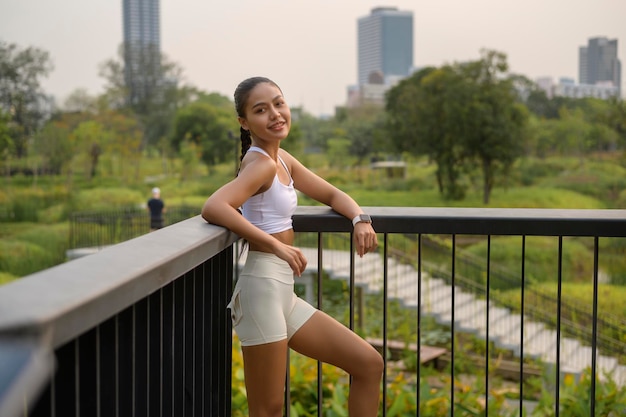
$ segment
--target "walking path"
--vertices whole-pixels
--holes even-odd
[[[454,326],[456,330],[473,333],[483,338],[487,337],[487,302],[459,288],[454,289],[454,309],[452,309],[452,287],[446,284],[444,280],[432,277],[422,271],[421,305],[422,313],[432,315],[439,323],[450,325],[454,314]],[[488,337],[497,347],[509,350],[519,357],[521,350],[521,327],[523,322],[523,355],[555,365],[557,332],[542,324],[489,302],[489,316]],[[417,308],[420,304],[417,299],[418,289],[417,270],[409,265],[401,264],[390,258],[388,258],[388,297],[400,300],[406,308]],[[561,335],[560,371],[578,376],[587,368],[591,368],[592,349],[576,340]],[[363,288],[368,292],[378,292],[383,290],[383,260],[380,254],[366,254],[363,258],[356,257],[354,262],[355,284]],[[322,267],[331,278],[348,280],[350,275],[350,253],[345,251],[323,250]],[[596,353],[596,366],[598,375],[602,377],[611,372],[613,380],[622,385],[626,385],[626,366],[618,364],[617,359]],[[308,260],[307,272],[317,274],[317,248],[301,248]]]

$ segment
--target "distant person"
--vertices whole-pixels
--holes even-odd
[[[159,187],[152,188],[152,197],[148,200],[147,204],[147,208],[150,214],[150,227],[151,231],[158,230],[164,226],[164,220],[163,215],[166,211],[164,202],[161,198],[161,193]]]

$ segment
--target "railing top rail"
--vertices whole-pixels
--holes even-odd
[[[199,216],[192,218],[125,242],[108,247],[95,254],[80,258],[22,278],[0,287],[0,333],[7,335],[34,334],[45,335],[52,346],[58,346],[100,323],[150,294],[223,250],[237,240],[236,236],[223,228],[208,224]]]
[[[438,208],[416,207],[362,207],[372,217],[376,231],[382,233],[415,233],[438,234],[557,236],[577,236],[626,237],[626,210],[610,209],[593,210],[581,209],[537,209],[511,208],[507,209],[489,208]],[[300,206],[294,215],[294,227],[296,231],[305,232],[314,231],[319,232],[352,231],[351,222],[325,206]]]

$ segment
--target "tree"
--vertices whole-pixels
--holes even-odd
[[[139,125],[137,118],[132,115],[128,115],[119,111],[109,110],[100,112],[97,119],[108,134],[102,136],[104,141],[101,143],[103,154],[107,156],[110,163],[110,172],[113,174],[116,170],[115,161],[118,161],[119,174],[122,179],[126,180],[130,177],[125,169],[134,167],[135,179],[138,179],[141,155],[141,148],[143,132]]]
[[[107,133],[102,124],[93,120],[80,123],[72,133],[72,137],[75,148],[86,158],[85,165],[88,179],[93,178],[97,173],[99,159],[103,149],[102,143],[106,142],[106,137]]]
[[[483,203],[488,204],[497,171],[506,174],[514,162],[524,152],[525,133],[524,128],[527,121],[527,111],[517,98],[512,79],[506,77],[508,67],[505,54],[493,51],[483,50],[481,60],[464,65],[459,66],[459,70],[463,76],[467,77],[469,82],[461,86],[467,88],[467,95],[460,102],[459,112],[462,116],[459,126],[459,134],[464,140],[464,146],[469,157],[477,161],[482,172],[483,180]]]
[[[235,140],[233,132],[240,131],[232,114],[232,109],[228,112],[223,108],[214,106],[205,102],[198,101],[181,108],[176,114],[173,124],[171,140],[173,148],[180,152],[182,142],[188,141],[197,145],[201,150],[201,159],[209,168],[216,164],[229,160],[233,155],[238,144]]]
[[[177,110],[193,101],[198,95],[198,91],[192,87],[180,85],[183,78],[183,70],[178,64],[169,60],[167,56],[158,51],[154,51],[159,67],[146,77],[147,83],[142,90],[143,92],[131,99],[130,95],[131,88],[128,84],[129,80],[125,75],[124,47],[120,46],[117,57],[103,62],[100,66],[100,76],[106,80],[106,90],[104,95],[111,109],[128,109],[137,115],[144,132],[142,147],[158,144],[162,138],[170,136],[173,120]]]
[[[497,172],[507,171],[524,149],[526,114],[516,95],[514,82],[518,78],[509,76],[505,55],[494,51],[483,50],[481,60],[445,66],[437,69],[427,68],[400,83],[388,93],[386,107],[390,129],[398,150],[427,155],[437,164],[437,179],[440,191],[446,198],[459,199],[464,197],[465,190],[460,181],[463,173],[479,165],[483,178],[483,202],[487,205]]]
[[[407,152],[418,155],[426,155],[437,164],[436,176],[439,191],[445,198],[460,199],[464,198],[464,189],[459,183],[462,172],[464,153],[461,139],[454,130],[458,129],[455,109],[459,104],[457,95],[462,92],[457,85],[462,84],[462,80],[450,65],[439,68],[426,68],[401,82],[387,93],[386,105],[388,128],[392,140],[398,152]]]
[[[47,76],[53,68],[49,56],[48,52],[32,47],[21,49],[16,45],[0,41],[0,109],[9,114],[14,125],[12,132],[15,155],[20,158],[26,155],[28,141],[42,124],[47,114],[50,104],[40,85],[41,78]]]
[[[344,133],[344,136],[349,139],[350,143],[349,151],[351,155],[357,158],[356,164],[359,165],[370,155],[377,151],[386,151],[385,141],[386,137],[384,122],[385,113],[379,106],[371,105],[362,105],[360,107],[345,109],[338,121],[338,124]]]
[[[70,137],[70,130],[68,124],[60,120],[51,120],[34,136],[33,148],[34,152],[41,157],[42,163],[42,171],[53,174],[60,174],[70,163],[73,157],[74,149]]]
[[[7,157],[13,146],[13,142],[10,133],[9,123],[10,117],[0,111],[0,160],[3,160]]]

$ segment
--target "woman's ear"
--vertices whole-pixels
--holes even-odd
[[[238,117],[238,122],[239,122],[241,127],[246,130],[249,130],[246,119],[241,117]]]

